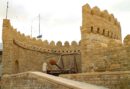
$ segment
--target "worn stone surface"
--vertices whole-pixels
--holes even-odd
[[[89,83],[93,84],[100,85],[107,87],[110,89],[130,89],[130,71],[122,71],[118,72],[92,72],[88,73],[74,74],[60,75],[62,77],[78,81]]]
[[[27,73],[15,74],[11,75],[7,75],[3,76],[2,81],[3,85],[2,83],[2,89],[106,89],[108,88],[93,85],[86,83],[74,81],[67,79],[59,77],[57,77],[50,75],[38,72],[25,72]]]
[[[118,55],[117,52],[121,52],[123,47],[121,41],[121,30],[119,22],[114,17],[114,16],[110,14],[106,11],[99,11],[101,10],[97,7],[92,8],[87,4],[82,7],[82,18],[81,35],[81,45],[82,69],[83,72],[98,71],[105,71],[107,70],[106,67],[111,66],[111,62],[111,61],[108,60],[114,60],[108,57],[110,56],[115,58],[113,59],[117,59],[121,57],[115,57],[113,56]],[[111,53],[110,49],[114,51],[113,52],[114,54]],[[110,62],[110,63],[107,63],[107,66],[105,61]],[[119,49],[118,51],[115,47],[118,47]],[[125,53],[122,55],[126,56],[126,53]],[[116,64],[114,63],[113,63],[114,65]]]
[[[48,63],[48,68],[52,69],[56,69],[56,67],[54,66],[49,65],[49,60],[53,59],[54,60],[60,65],[61,65],[61,61],[57,61],[60,59],[61,55],[63,55],[62,57],[64,64],[65,69],[70,69],[71,65],[73,68],[74,64],[73,61],[75,57],[78,67],[78,72],[81,72],[81,62],[80,53],[79,44],[74,41],[73,41],[71,45],[70,46],[68,42],[65,42],[64,46],[60,41],[55,45],[56,44],[52,41],[50,44],[46,41],[42,41],[35,38],[27,37],[29,36],[24,36],[24,34],[22,34],[16,31],[11,25],[9,20],[4,20],[3,25],[3,59],[2,63],[3,65],[3,74],[9,74],[22,72],[29,71],[42,71],[42,65],[45,61],[46,62]]]

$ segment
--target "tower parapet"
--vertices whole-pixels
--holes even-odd
[[[81,58],[82,64],[82,72],[91,71],[90,69],[94,69],[94,68],[99,71],[104,71],[105,69],[105,62],[104,60],[106,57],[104,53],[107,53],[107,49],[112,48],[117,46],[121,46],[122,43],[121,38],[121,29],[120,24],[114,16],[113,14],[109,14],[107,10],[101,11],[98,7],[94,7],[92,8],[87,4],[82,7],[82,18],[81,35],[81,54],[82,60]],[[101,64],[101,66],[97,66]]]
[[[112,39],[121,40],[121,29],[120,24],[117,20],[113,15],[114,14],[109,14],[107,10],[101,11],[98,7],[94,7],[92,8],[87,4],[83,6],[82,9],[82,20],[81,33],[82,37],[80,38],[85,39],[86,39],[86,34],[92,33],[101,35]]]

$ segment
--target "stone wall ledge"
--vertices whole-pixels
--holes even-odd
[[[96,72],[82,73],[76,74],[60,75],[60,76],[64,78],[71,79],[77,81],[88,83],[100,86],[104,86],[109,88],[110,89],[130,89],[130,83],[129,85],[130,81],[130,71],[118,71],[112,72],[106,71],[108,72]]]
[[[27,79],[25,78],[31,79],[32,79],[32,78],[37,80],[38,82],[39,80],[43,85],[44,83],[46,81],[43,81],[43,84],[42,81],[42,79],[46,80],[55,84],[59,84],[58,85],[66,87],[65,89],[107,89],[107,88],[94,85],[81,82],[71,80],[60,77],[58,77],[54,76],[39,72],[26,72],[22,73],[9,75],[5,75],[1,78],[4,79],[11,79],[12,80],[17,78],[19,78],[17,79],[23,78]]]
[[[74,76],[74,75],[78,76],[82,75],[80,76],[89,75],[118,75],[129,74],[130,76],[130,71],[118,71],[110,72],[112,71],[108,71],[104,72],[95,72],[83,73],[73,74],[69,74],[65,75],[67,74],[61,75],[59,76],[70,76],[68,75]]]

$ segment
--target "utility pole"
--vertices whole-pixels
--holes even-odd
[[[30,34],[32,38],[32,33],[33,25],[33,21],[32,19],[31,26],[31,34]]]
[[[7,1],[6,13],[6,20],[8,16],[8,3]]]
[[[31,38],[32,36],[32,23],[31,25]]]
[[[40,35],[40,21],[41,17],[40,19],[40,13],[38,17],[39,19],[39,36],[38,34],[37,38],[42,38],[42,35]]]
[[[40,13],[39,15],[39,36],[40,34]]]

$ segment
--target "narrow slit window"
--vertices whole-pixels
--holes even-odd
[[[105,33],[105,29],[103,29],[103,34],[102,32],[103,36]]]
[[[98,34],[100,29],[98,28],[97,28],[97,32]]]
[[[93,32],[93,27],[91,27],[91,32]]]

